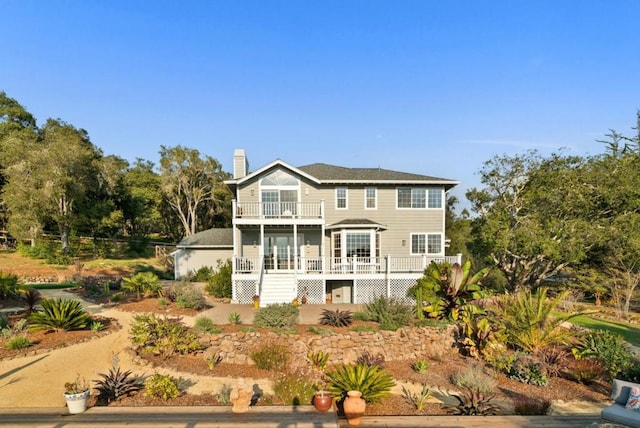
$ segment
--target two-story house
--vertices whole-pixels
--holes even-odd
[[[446,193],[459,182],[451,180],[378,168],[349,168],[317,163],[296,168],[279,159],[251,172],[244,150],[235,150],[234,155],[233,178],[226,183],[234,194],[232,238],[233,256],[233,299],[240,303],[250,303],[254,295],[259,295],[261,306],[304,298],[307,303],[364,303],[380,295],[405,299],[407,291],[423,273],[426,266],[433,260],[460,261],[461,255],[446,257],[445,216]]]

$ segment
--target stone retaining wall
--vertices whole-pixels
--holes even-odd
[[[283,342],[291,351],[294,359],[306,359],[307,351],[329,353],[329,363],[353,363],[365,350],[373,355],[383,354],[385,361],[425,359],[430,356],[443,356],[451,352],[454,346],[455,326],[449,326],[445,328],[429,327],[404,327],[395,331],[359,332],[352,331],[323,335],[279,335],[275,333],[245,332],[227,333],[205,336],[204,341],[207,346],[206,354],[219,354],[223,362],[237,364],[254,364],[249,356],[256,347],[271,342]]]

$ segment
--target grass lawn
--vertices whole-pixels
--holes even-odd
[[[640,326],[624,322],[610,321],[594,318],[587,315],[581,315],[572,319],[571,322],[583,327],[592,329],[603,330],[622,336],[626,341],[636,346],[640,346]]]

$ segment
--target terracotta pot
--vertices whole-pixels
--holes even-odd
[[[348,391],[347,396],[344,401],[343,406],[344,413],[347,419],[348,424],[353,426],[357,426],[361,424],[362,420],[362,416],[364,415],[366,405],[365,401],[361,397],[362,393],[358,391]]]
[[[313,400],[313,404],[315,408],[319,411],[324,412],[328,411],[332,407],[333,401],[333,397],[324,392],[319,392],[314,395]]]

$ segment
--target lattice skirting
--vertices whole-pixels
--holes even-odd
[[[397,278],[399,279],[390,279],[390,297],[395,297],[400,301],[407,304],[415,304],[415,299],[407,296],[407,290],[412,287],[416,284],[416,279],[402,278],[403,279]]]
[[[314,279],[312,280],[299,280],[297,287],[297,295],[299,300],[305,295],[307,299],[307,304],[325,304],[325,281],[321,279]]]
[[[385,296],[389,298],[394,298],[404,303],[414,304],[415,300],[407,296],[407,290],[416,284],[416,280],[409,278],[389,278],[389,287],[387,290],[387,280],[383,279],[359,279],[355,280],[355,303],[368,303],[380,296]]]
[[[239,303],[244,304],[251,304],[253,301],[253,297],[256,293],[257,285],[255,280],[236,280],[234,283],[234,294],[233,298]]]

